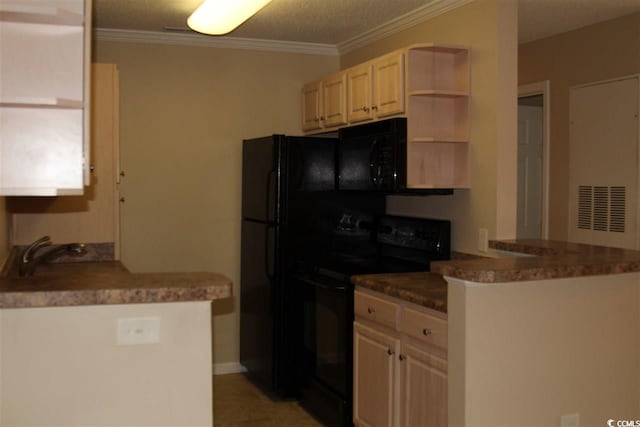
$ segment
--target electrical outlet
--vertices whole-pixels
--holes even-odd
[[[129,345],[152,344],[160,342],[160,317],[140,317],[138,318],[117,318],[117,324],[116,341],[117,345]]]
[[[579,415],[578,413],[575,413],[571,414],[565,414],[561,416],[560,421],[560,427],[579,427]]]
[[[481,229],[483,228],[479,229],[479,236],[478,247],[479,251],[483,252],[487,252],[488,250],[488,230],[486,229]]]

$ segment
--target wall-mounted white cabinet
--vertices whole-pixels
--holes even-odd
[[[46,195],[82,194],[84,185],[88,180],[89,136],[89,104],[90,22],[91,8],[89,0],[0,0],[0,195]]]

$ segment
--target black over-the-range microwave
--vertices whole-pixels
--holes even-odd
[[[391,193],[422,194],[453,194],[453,189],[407,189],[407,118],[393,118],[339,129],[339,141],[337,145],[337,164],[336,185],[339,190],[377,191]]]

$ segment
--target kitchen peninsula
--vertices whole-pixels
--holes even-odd
[[[171,273],[131,274],[118,261],[42,264],[32,278],[5,277],[0,280],[0,424],[16,426],[31,425],[180,425],[209,426],[213,425],[212,396],[212,370],[211,301],[232,296],[231,281],[222,275],[211,273]]]
[[[393,275],[380,276],[377,284],[373,275],[353,278],[357,287],[421,305],[447,314],[447,371],[448,425],[453,426],[480,426],[515,425],[522,426],[557,425],[575,420],[574,426],[606,425],[608,419],[637,419],[640,411],[640,252],[620,249],[550,241],[492,241],[490,247],[503,252],[500,258],[484,258],[433,262],[428,285],[415,295],[416,281],[407,276],[395,282],[408,285],[392,291]],[[447,283],[438,287],[433,273],[442,274]],[[413,274],[413,279],[425,281],[425,273]]]

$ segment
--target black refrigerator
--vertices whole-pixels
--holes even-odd
[[[240,359],[250,379],[271,394],[281,397],[298,397],[299,387],[296,371],[296,352],[301,330],[301,309],[297,299],[295,287],[290,285],[292,264],[290,226],[296,200],[305,199],[305,194],[332,192],[335,188],[335,157],[336,139],[317,137],[289,137],[282,134],[243,141],[241,259],[240,300]]]

